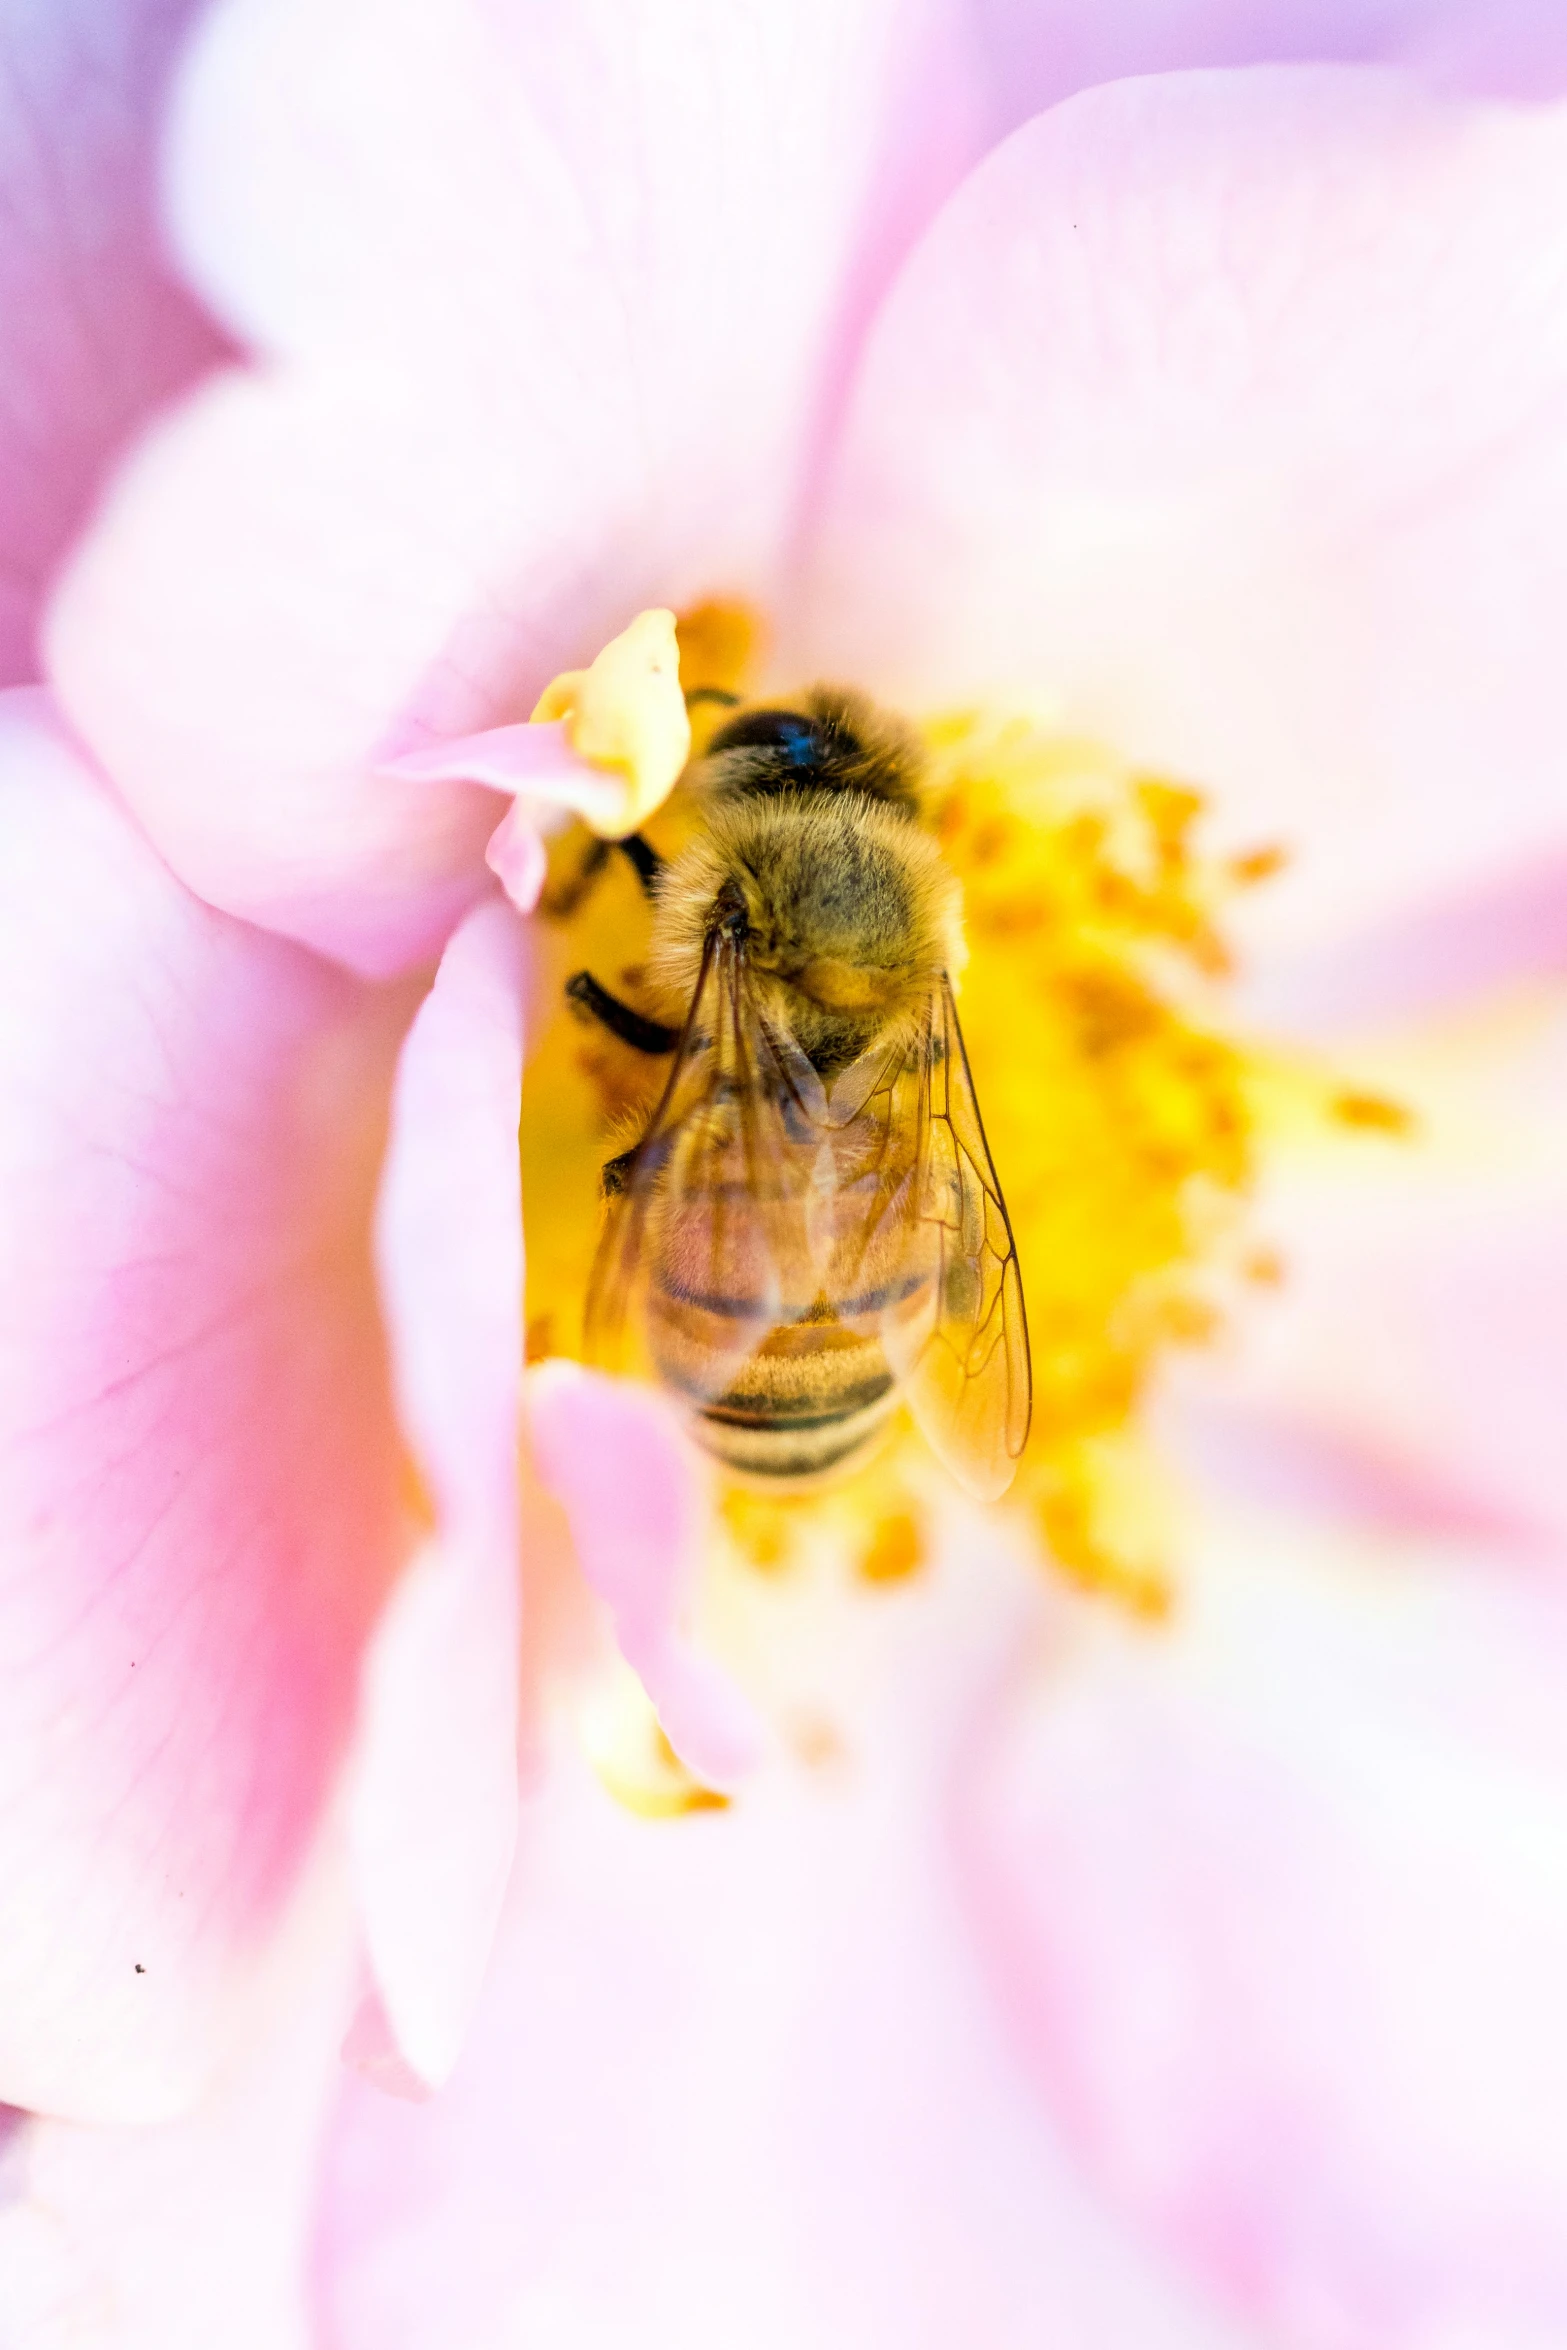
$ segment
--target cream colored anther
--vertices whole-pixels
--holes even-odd
[[[674,613],[666,608],[643,611],[599,653],[588,669],[563,673],[550,683],[531,714],[534,721],[563,721],[568,746],[590,764],[625,778],[625,808],[613,815],[584,814],[592,830],[603,838],[620,838],[632,832],[662,803],[686,764],[690,749],[690,725],[681,688]]]

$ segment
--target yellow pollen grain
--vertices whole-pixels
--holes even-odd
[[[1242,1259],[1240,1268],[1243,1279],[1256,1286],[1274,1288],[1281,1286],[1286,1278],[1285,1260],[1277,1249],[1267,1245],[1260,1245],[1247,1250]]]
[[[564,721],[568,744],[581,758],[626,780],[625,804],[612,821],[598,820],[592,828],[608,839],[635,832],[668,795],[690,756],[691,731],[681,684],[675,615],[664,608],[644,611],[600,652],[588,669],[562,673],[551,681],[532,712],[533,721]]]
[[[1364,1090],[1344,1089],[1333,1096],[1330,1113],[1338,1123],[1347,1127],[1401,1137],[1411,1134],[1417,1124],[1413,1112],[1406,1106],[1386,1096]]]
[[[882,1584],[904,1580],[918,1569],[924,1555],[924,1536],[921,1524],[913,1511],[904,1510],[887,1516],[876,1525],[858,1560],[858,1572],[865,1581]]]
[[[1273,878],[1283,870],[1288,862],[1288,851],[1281,844],[1265,844],[1233,856],[1227,861],[1226,872],[1237,884],[1248,887]]]

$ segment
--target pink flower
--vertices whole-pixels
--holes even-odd
[[[3,732],[5,1315],[0,1331],[2,2093],[15,2103],[0,2305],[19,2341],[376,2343],[927,2340],[1543,2346],[1566,2324],[1559,1586],[1562,1479],[1548,1384],[1560,1361],[1558,637],[1563,604],[1562,49],[1546,12],[1175,12],[1154,22],[907,4],[590,13],[400,0],[230,0],[206,14],[165,107],[169,9],[99,21],[84,4],[9,33],[18,99],[3,259],[31,293],[0,464],[17,606]],[[1158,1640],[1088,1616],[964,1515],[928,1577],[893,1594],[753,1583],[710,1644],[686,1636],[698,1495],[654,1403],[557,1371],[534,1389],[537,1464],[570,1528],[530,1498],[518,1629],[520,1215],[514,1141],[528,982],[526,935],[486,869],[493,793],[384,771],[408,754],[517,722],[633,615],[723,591],[770,611],[784,670],[832,669],[895,701],[1023,694],[1208,787],[1227,839],[1286,836],[1297,854],[1248,940],[1251,1002],[1413,1094],[1432,1147],[1366,1190],[1308,1170],[1264,1202],[1299,1263],[1254,1348],[1169,1396],[1171,1423],[1214,1471],[1182,1623]],[[618,1813],[555,1731],[548,1675],[610,1629],[686,1761],[742,1800],[661,1831]],[[178,279],[162,274],[149,191],[155,144]],[[515,1869],[519,1691],[530,1775]]]

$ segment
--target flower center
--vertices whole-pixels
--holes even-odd
[[[1227,961],[1216,923],[1227,894],[1256,873],[1203,858],[1195,841],[1202,802],[1191,790],[1132,769],[1099,744],[1060,736],[1006,713],[967,710],[918,722],[926,762],[922,822],[961,888],[968,955],[958,997],[974,1084],[1011,1217],[1027,1292],[1036,1400],[1031,1438],[1006,1508],[1027,1514],[1053,1557],[1072,1574],[1153,1613],[1166,1603],[1164,1563],[1136,1422],[1151,1371],[1166,1349],[1202,1339],[1215,1321],[1216,1272],[1240,1257],[1240,1204],[1254,1167],[1251,1064],[1215,1021],[1212,998]],[[530,1357],[582,1351],[582,1313],[601,1217],[600,1169],[639,1134],[669,1068],[647,1050],[660,1030],[646,963],[653,920],[636,847],[621,855],[577,830],[555,842],[541,907],[545,1002],[556,1005],[530,1062],[522,1127]],[[868,1461],[835,1489],[782,1499],[735,1482],[723,1502],[730,1539],[759,1567],[783,1564],[802,1540],[825,1529],[849,1547],[867,1578],[884,1581],[916,1569],[941,1475],[911,1428],[896,1420]],[[734,732],[752,634],[742,615],[711,606],[680,623],[680,671],[698,753],[721,723]],[[641,837],[651,858],[670,859],[701,829],[700,797],[688,778],[646,822]],[[579,972],[645,1027],[576,1018],[564,983]]]

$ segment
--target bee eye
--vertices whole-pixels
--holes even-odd
[[[741,749],[769,750],[781,755],[781,762],[790,770],[804,774],[824,768],[834,750],[842,746],[826,727],[799,713],[775,708],[747,711],[718,730],[708,745],[709,755]]]

